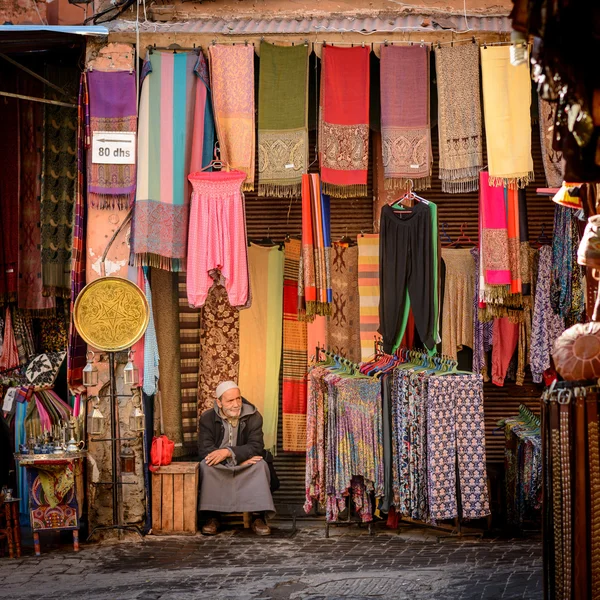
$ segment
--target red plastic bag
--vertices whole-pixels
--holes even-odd
[[[151,449],[151,452],[149,469],[152,471],[156,471],[161,466],[171,465],[175,442],[170,440],[166,435],[161,435],[153,438]]]

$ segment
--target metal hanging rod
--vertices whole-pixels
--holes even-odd
[[[54,105],[61,106],[69,108],[77,108],[77,104],[75,104],[58,101],[40,98],[30,96],[7,92],[0,91],[0,96],[10,97],[18,99]]]
[[[178,44],[175,43],[168,46],[163,46],[149,45],[145,48],[151,52],[155,50],[158,51],[170,51],[176,53],[179,51],[183,52],[198,51],[202,49],[199,46],[193,45],[193,47],[182,47]]]

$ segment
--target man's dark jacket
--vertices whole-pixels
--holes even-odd
[[[236,445],[232,447],[238,465],[254,456],[262,456],[267,462],[271,477],[271,492],[279,488],[279,481],[272,463],[273,459],[272,454],[264,449],[263,424],[263,418],[253,405],[243,398],[242,403],[254,409],[251,414],[240,416]],[[198,443],[198,453],[200,461],[204,460],[208,454],[215,450],[219,449],[224,435],[224,428],[222,420],[213,408],[204,412],[200,417]]]

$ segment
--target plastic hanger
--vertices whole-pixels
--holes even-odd
[[[538,248],[544,245],[552,245],[552,240],[546,235],[545,230],[545,223],[542,223],[541,227],[541,231],[535,243],[536,244]]]
[[[452,238],[449,235],[446,230],[446,226],[449,225],[445,222],[441,222],[441,233],[443,237],[447,241],[442,241],[442,246],[452,246],[453,242]]]
[[[467,243],[474,247],[478,245],[466,234],[464,230],[467,223],[462,223],[460,227],[460,236],[448,247],[458,247],[462,243]]]

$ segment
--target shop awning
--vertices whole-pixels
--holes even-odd
[[[108,35],[108,28],[101,26],[62,26],[40,25],[0,25],[0,52],[17,52],[37,50],[43,50],[69,43],[78,42],[84,37],[104,37]]]

